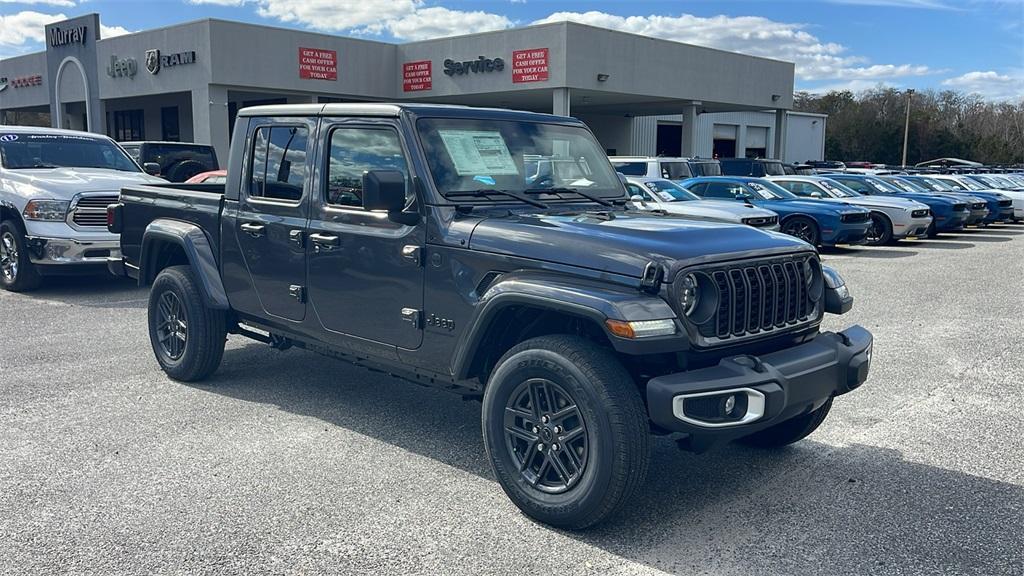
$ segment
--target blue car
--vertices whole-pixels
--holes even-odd
[[[988,216],[989,212],[986,201],[967,192],[952,194],[938,195],[922,183],[914,181],[907,175],[887,175],[878,177],[884,181],[906,192],[913,194],[925,194],[938,201],[944,200],[956,202],[954,210],[959,212],[962,208],[961,204],[966,204],[967,219],[961,227],[943,227],[937,231],[949,231],[958,230],[965,226],[971,226],[979,224]]]
[[[1012,199],[995,191],[973,191],[965,192],[971,196],[980,198],[986,201],[989,214],[982,220],[982,224],[986,225],[1001,221],[1012,219],[1013,215]],[[906,179],[923,185],[936,194],[965,194],[943,180],[919,175],[906,176]]]
[[[801,239],[815,246],[821,245],[852,244],[862,243],[866,238],[871,223],[870,211],[847,204],[831,203],[802,199],[774,183],[764,179],[749,177],[694,177],[679,183],[704,199],[742,201],[779,213],[781,231]]]
[[[860,174],[835,173],[825,175],[865,195],[889,195],[912,199],[928,205],[933,215],[933,223],[925,234],[932,239],[940,232],[948,232],[962,229],[967,224],[970,217],[970,204],[967,200],[932,194],[925,191],[908,191],[914,189],[909,184],[905,187],[893,182],[887,181],[884,177]]]

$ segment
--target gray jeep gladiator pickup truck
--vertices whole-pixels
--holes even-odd
[[[525,112],[411,104],[322,104],[254,107],[240,111],[234,130],[226,185],[128,186],[108,212],[109,230],[120,234],[121,255],[110,260],[111,270],[151,286],[148,317],[151,344],[160,367],[174,380],[197,381],[212,375],[221,360],[227,334],[243,335],[279,348],[298,346],[421,383],[451,389],[482,400],[482,433],[495,476],[512,501],[531,517],[556,526],[579,530],[602,521],[622,506],[645,480],[651,434],[674,435],[682,446],[697,452],[733,439],[768,448],[798,441],[821,425],[835,398],[858,387],[866,380],[872,353],[872,334],[857,325],[837,333],[818,331],[824,313],[845,313],[853,303],[839,274],[821,264],[814,248],[796,238],[743,226],[627,211],[627,191],[591,132],[579,120]],[[540,156],[552,167],[536,175],[524,167]]]

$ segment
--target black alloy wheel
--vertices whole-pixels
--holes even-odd
[[[510,396],[505,411],[505,432],[506,448],[521,474],[528,484],[544,492],[555,494],[567,491],[577,484],[585,471],[588,462],[589,448],[586,426],[579,408],[569,392],[561,386],[545,378],[535,378],[523,382]]]
[[[865,244],[873,246],[888,244],[892,239],[892,232],[891,225],[885,216],[872,212],[870,216],[871,222],[866,235]]]
[[[156,329],[160,351],[172,360],[179,360],[184,353],[188,340],[188,329],[187,320],[180,300],[173,291],[168,290],[161,294],[158,301],[158,316]]]
[[[819,237],[817,228],[813,221],[807,218],[801,217],[795,217],[786,221],[782,228],[782,232],[805,241],[813,246],[817,246],[819,242]]]

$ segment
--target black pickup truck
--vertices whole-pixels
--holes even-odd
[[[110,231],[120,233],[122,255],[109,263],[112,271],[150,285],[149,336],[159,365],[172,378],[190,382],[210,377],[221,360],[227,334],[246,336],[278,348],[296,346],[481,399],[483,439],[496,476],[509,497],[528,515],[555,526],[578,529],[596,524],[615,512],[641,486],[648,467],[650,434],[673,435],[684,448],[699,451],[732,439],[770,448],[798,441],[821,425],[835,398],[858,387],[867,379],[873,336],[858,325],[838,333],[818,332],[824,313],[845,313],[853,302],[839,274],[820,263],[816,250],[798,239],[753,228],[628,211],[626,189],[586,125],[574,119],[533,113],[448,106],[371,104],[259,106],[241,111],[235,126],[226,187],[166,185],[126,187],[108,213]],[[528,171],[541,157],[550,170]]]

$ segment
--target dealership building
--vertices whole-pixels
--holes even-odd
[[[121,141],[150,140],[190,141],[214,144],[221,159],[226,159],[232,124],[240,108],[263,104],[392,101],[431,102],[509,108],[576,116],[587,123],[610,155],[759,156],[797,162],[823,158],[826,116],[793,112],[794,64],[566,22],[397,44],[211,19],[190,22],[111,38],[100,38],[99,14],[90,14],[45,26],[46,51],[0,60],[0,124],[49,118],[51,126],[105,133]]]

